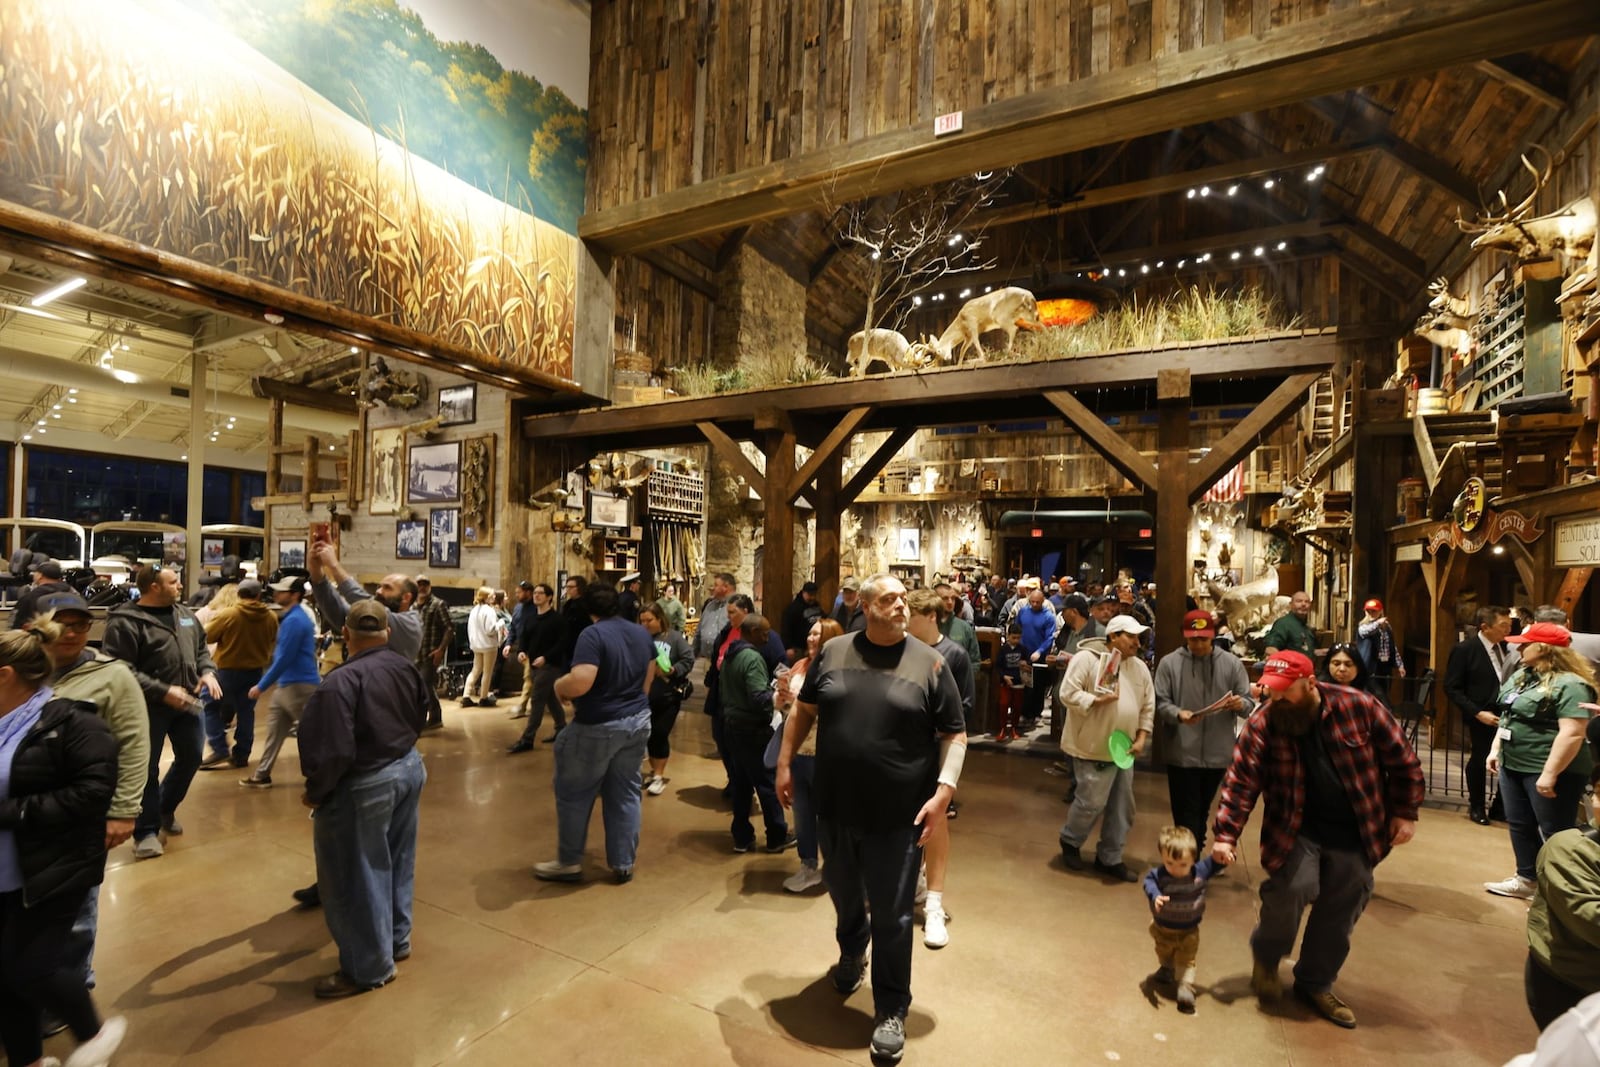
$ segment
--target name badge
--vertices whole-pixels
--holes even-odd
[[[184,617],[179,619],[179,625],[185,627],[193,627],[195,620],[192,618]]]
[[[1512,733],[1509,728],[1503,726],[1496,730],[1496,737],[1502,741],[1507,741],[1511,739]]]

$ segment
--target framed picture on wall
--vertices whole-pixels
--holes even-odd
[[[427,522],[423,520],[396,520],[396,558],[404,560],[423,560],[427,558]]]
[[[567,472],[565,479],[566,496],[564,502],[566,508],[579,511],[583,510],[586,487],[583,470],[574,470]]]
[[[294,540],[279,540],[278,545],[278,567],[286,569],[305,569],[307,561],[307,544],[305,540],[296,539]]]
[[[430,567],[458,568],[460,564],[461,536],[461,516],[459,508],[436,508],[431,511],[429,520],[428,563]]]
[[[628,498],[617,494],[592,490],[589,494],[589,526],[595,528],[624,529],[629,526]]]
[[[494,542],[494,518],[493,514],[495,435],[489,434],[466,439],[463,443],[463,460],[461,484],[462,544],[467,547],[492,547]]]
[[[458,500],[460,492],[461,442],[450,442],[439,444],[415,445],[410,447],[407,460],[407,480],[406,503],[411,504],[452,503]]]
[[[371,437],[371,464],[368,488],[369,515],[392,515],[400,512],[402,495],[402,473],[405,454],[405,432],[402,427],[373,430]]]
[[[222,539],[210,538],[204,538],[202,564],[209,566],[218,566],[222,563],[224,556],[224,543]]]
[[[469,424],[476,421],[476,382],[463,385],[441,388],[438,394],[439,402],[438,411],[442,426]]]
[[[921,530],[916,527],[902,527],[898,529],[897,550],[896,560],[906,562],[921,562],[920,542]]]

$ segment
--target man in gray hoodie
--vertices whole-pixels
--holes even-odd
[[[1162,658],[1155,673],[1156,732],[1155,758],[1166,764],[1173,821],[1194,833],[1197,843],[1203,843],[1211,806],[1234,752],[1236,716],[1246,716],[1256,707],[1249,695],[1249,680],[1244,666],[1235,654],[1213,646],[1216,629],[1215,617],[1203,609],[1186,613],[1183,623],[1185,646]]]

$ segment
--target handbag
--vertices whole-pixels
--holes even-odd
[[[669,693],[680,703],[687,701],[694,691],[694,686],[687,676],[669,680],[668,685]]]

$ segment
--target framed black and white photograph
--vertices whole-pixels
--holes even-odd
[[[564,507],[579,511],[583,510],[586,486],[583,470],[574,470],[567,472],[565,479],[566,496],[564,502]]]
[[[401,510],[402,489],[401,484],[402,459],[405,453],[405,430],[398,427],[374,430],[371,436],[371,475],[368,489],[369,515],[394,515]]]
[[[396,520],[396,558],[404,560],[423,560],[427,558],[427,522],[423,520]]]
[[[624,529],[629,526],[628,498],[617,494],[592,490],[589,494],[589,518],[588,525],[593,528]]]
[[[898,529],[897,552],[897,561],[908,562],[921,562],[920,544],[921,530],[916,527],[902,527]]]
[[[476,383],[440,388],[438,395],[439,401],[438,412],[443,426],[447,426],[474,423],[476,416]]]
[[[456,568],[460,566],[461,534],[460,508],[436,508],[431,511],[429,520],[430,524],[428,543],[428,563],[430,567]]]
[[[406,504],[456,503],[460,495],[461,442],[414,445],[408,451]]]
[[[305,540],[298,539],[294,540],[279,540],[278,545],[278,568],[289,568],[302,569],[306,568],[307,544]]]

